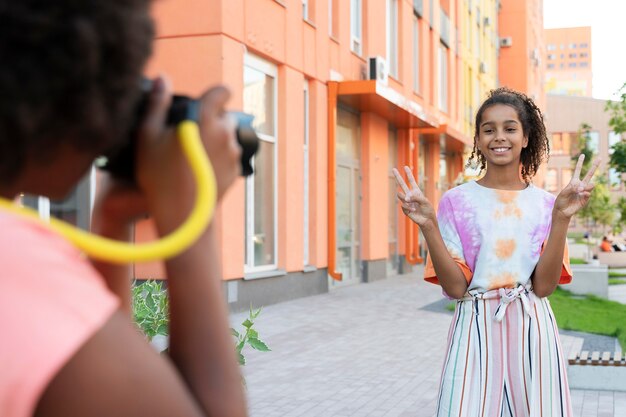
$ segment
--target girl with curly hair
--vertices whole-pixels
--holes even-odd
[[[474,144],[471,160],[477,160],[485,175],[478,179],[453,188],[442,196],[437,213],[419,188],[409,168],[405,166],[410,188],[396,169],[395,174],[402,191],[397,194],[404,213],[421,228],[429,248],[424,280],[441,285],[446,296],[458,300],[450,329],[437,403],[437,416],[572,416],[572,409],[566,373],[566,360],[562,354],[556,322],[547,297],[561,284],[570,282],[572,278],[566,244],[567,229],[572,216],[587,204],[594,186],[591,179],[600,161],[596,160],[584,178],[580,179],[584,155],[580,156],[570,183],[556,197],[529,182],[550,150],[541,112],[534,102],[523,94],[504,87],[492,91],[476,114]]]

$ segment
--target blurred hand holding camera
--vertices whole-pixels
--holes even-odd
[[[157,78],[148,93],[145,113],[138,127],[136,148],[132,147],[134,154],[134,181],[107,173],[101,183],[100,190],[94,209],[94,232],[114,238],[127,239],[127,227],[135,221],[149,214],[154,216],[161,234],[169,233],[184,221],[195,201],[196,187],[195,181],[176,135],[175,127],[166,120],[172,103],[172,91],[169,81],[164,78]],[[210,88],[199,100],[198,122],[201,138],[216,175],[218,202],[242,170],[240,162],[242,150],[235,135],[236,122],[231,114],[226,112],[225,106],[231,94],[224,86]]]

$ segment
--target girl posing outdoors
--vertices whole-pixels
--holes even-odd
[[[398,171],[393,171],[403,191],[398,194],[404,214],[420,226],[428,245],[429,253],[425,270],[425,280],[440,284],[447,295],[457,300],[455,314],[450,328],[437,405],[437,416],[572,416],[572,411],[566,372],[566,362],[561,350],[556,322],[547,297],[559,284],[572,281],[566,245],[566,234],[571,217],[587,204],[594,186],[590,181],[600,161],[596,160],[582,181],[580,176],[584,155],[580,156],[570,183],[555,197],[529,182],[550,150],[541,112],[531,99],[520,93],[501,87],[492,92],[476,114],[474,145],[471,159],[477,159],[485,173],[482,178],[451,189],[442,196],[437,214],[418,186],[409,168],[405,169],[410,184],[409,188]]]

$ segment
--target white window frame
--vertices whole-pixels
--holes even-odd
[[[246,199],[247,203],[245,209],[247,232],[245,238],[245,243],[247,246],[247,259],[244,259],[244,274],[250,273],[276,270],[278,263],[278,186],[277,182],[278,160],[278,123],[277,118],[278,102],[278,71],[275,65],[259,57],[246,53],[244,56],[244,67],[247,66],[274,78],[274,86],[273,90],[274,98],[273,102],[274,104],[273,112],[274,118],[274,137],[260,132],[256,132],[260,140],[272,143],[274,144],[273,155],[274,165],[273,169],[274,185],[273,193],[274,197],[274,214],[273,212],[274,234],[274,264],[259,266],[254,266],[254,174],[246,178]],[[251,164],[254,168],[254,157]]]
[[[308,4],[308,0],[302,0],[303,12],[303,18],[304,20],[308,20],[309,16],[308,15],[309,11]]]
[[[421,50],[419,41],[420,39],[419,29],[420,19],[414,15],[413,18],[413,39],[412,37],[413,45],[413,91],[416,93],[420,93],[420,59],[419,55]]]
[[[306,266],[310,264],[309,218],[309,144],[310,116],[309,89],[308,80],[305,79],[303,84],[304,106],[304,120],[303,151],[304,155],[303,162],[303,197],[304,195],[303,208],[303,265]]]
[[[351,51],[361,56],[363,48],[362,41],[362,0],[351,0],[350,12],[351,20],[350,18],[351,28],[351,43],[350,45]]]
[[[386,41],[387,55],[387,60],[389,67],[389,74],[395,78],[398,78],[398,53],[399,39],[398,35],[399,29],[398,25],[399,19],[398,0],[387,0],[387,6],[386,33],[387,37]]]
[[[438,101],[439,109],[446,113],[450,113],[449,112],[448,84],[449,74],[448,49],[440,41],[439,46],[439,94]]]

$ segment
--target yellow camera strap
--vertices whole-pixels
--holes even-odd
[[[213,216],[217,199],[217,185],[214,171],[200,139],[199,127],[196,122],[186,120],[177,125],[178,136],[183,152],[188,160],[196,181],[196,199],[194,207],[185,222],[175,231],[159,240],[139,245],[109,239],[89,233],[60,220],[52,218],[46,223],[49,227],[65,237],[91,258],[121,264],[125,263],[142,262],[165,259],[175,256],[193,244],[206,228]],[[0,208],[42,222],[37,211],[28,208],[16,206],[13,202],[0,198]]]

